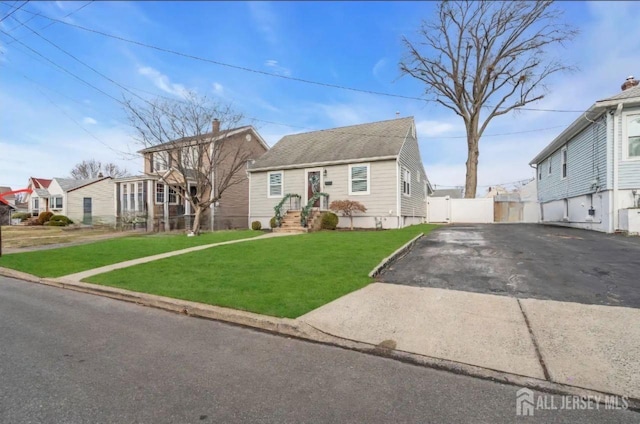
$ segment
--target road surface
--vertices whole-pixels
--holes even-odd
[[[193,318],[100,297],[0,277],[0,423],[186,423],[241,422],[256,423],[279,422],[406,422],[507,423],[518,422],[515,405],[516,387],[411,365],[384,358],[259,332],[221,323]],[[628,411],[582,410],[563,411],[536,410],[534,417],[527,417],[526,422],[638,423],[640,414]]]

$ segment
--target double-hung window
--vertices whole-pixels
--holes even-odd
[[[63,197],[61,196],[54,196],[50,198],[50,205],[51,209],[58,210],[62,209],[63,207]]]
[[[567,157],[568,159],[567,153],[567,149],[566,147],[561,150],[562,175],[563,179],[567,177]]]
[[[166,151],[159,152],[153,152],[153,171],[164,171],[168,169],[169,165],[169,153]]]
[[[410,196],[411,194],[411,174],[409,170],[405,168],[402,168],[402,191],[403,195]]]
[[[268,198],[277,198],[283,196],[283,171],[278,171],[276,172],[268,172]]]
[[[626,125],[626,136],[624,141],[625,145],[626,155],[625,155],[627,159],[640,159],[640,115],[636,114],[627,116]]]
[[[548,160],[548,174],[551,175],[552,173],[552,157],[549,157]]]
[[[349,195],[364,195],[370,193],[370,168],[369,164],[355,164],[349,166]]]
[[[165,187],[163,183],[156,183],[156,204],[162,204],[164,203],[165,195],[165,191],[164,189]]]

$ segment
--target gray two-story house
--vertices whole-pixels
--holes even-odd
[[[629,77],[622,86],[622,92],[610,97],[596,102],[536,156],[530,163],[537,171],[538,199],[540,203],[541,223],[554,223],[606,232],[614,232],[620,230],[630,231],[629,225],[640,212],[640,156],[640,85],[633,77]]]

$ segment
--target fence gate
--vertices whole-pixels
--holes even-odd
[[[524,204],[523,202],[509,201],[496,201],[494,205],[494,221],[497,223],[505,223],[524,222],[523,216]]]
[[[446,223],[450,222],[450,197],[427,197],[427,206],[428,222],[437,223]]]

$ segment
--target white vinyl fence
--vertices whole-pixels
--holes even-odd
[[[427,222],[436,223],[494,223],[494,203],[493,198],[453,199],[446,197],[427,197]]]

